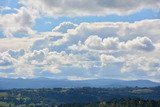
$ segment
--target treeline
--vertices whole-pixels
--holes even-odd
[[[97,107],[103,105],[102,107],[109,106],[109,107],[113,105],[116,107],[115,105],[119,105],[118,107],[122,107],[120,105],[132,105],[131,107],[135,104],[137,107],[142,106],[146,107],[145,104],[150,107],[152,107],[152,105],[159,105],[160,95],[160,87],[154,87],[150,88],[144,87],[146,88],[141,88],[137,87],[133,88],[125,87],[127,88],[95,88],[85,87],[83,88],[56,88],[52,89],[48,88],[36,89],[18,89],[4,90],[0,90],[0,106],[5,107],[13,107],[17,106],[24,107],[22,106],[33,107],[45,107],[56,105],[62,106],[66,106],[67,107],[69,103],[70,104],[74,106],[75,104],[75,107],[79,105],[81,107],[80,105],[84,106],[83,104],[85,104],[85,106],[91,106],[96,105]],[[95,103],[95,102],[99,102],[100,103]],[[128,107],[130,106],[125,106]]]
[[[96,102],[86,103],[79,103],[63,104],[51,104],[53,105],[47,104],[36,104],[32,103],[30,104],[17,104],[5,103],[1,103],[0,101],[0,107],[160,107],[160,100],[156,101],[154,100],[150,100],[134,99],[123,99],[117,100],[115,99],[111,101],[103,101],[95,103]]]
[[[160,100],[156,101],[152,100],[148,100],[134,99],[122,99],[120,100],[113,100],[109,102],[108,101],[104,101],[95,103],[87,103],[85,104],[83,103],[84,104],[80,103],[66,104],[62,104],[57,107],[160,107]]]

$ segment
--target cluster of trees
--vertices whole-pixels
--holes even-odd
[[[79,103],[67,104],[62,104],[57,107],[160,107],[160,99],[159,101],[149,100],[133,99],[122,99],[120,100],[113,100],[109,102],[105,101],[94,103],[88,103],[86,104],[82,103],[84,104]]]
[[[47,104],[33,104],[35,103],[27,104],[14,104],[10,103],[0,102],[0,107],[16,107],[14,106],[19,107],[160,107],[160,100],[157,101],[153,100],[149,100],[133,99],[122,99],[118,100],[114,99],[110,101],[104,101],[98,102],[94,103],[96,102],[86,103],[80,103],[64,104],[49,104],[51,105]]]
[[[24,107],[22,106],[32,107],[36,106],[38,107],[43,105],[43,107],[48,106],[57,105],[61,106],[65,106],[67,107],[69,103],[70,104],[72,104],[68,106],[71,107],[75,105],[75,107],[84,106],[83,104],[88,107],[95,105],[98,107],[102,105],[102,107],[110,107],[114,106],[113,107],[117,107],[114,105],[122,105],[124,107],[126,105],[131,105],[133,106],[126,106],[127,107],[134,107],[133,105],[137,105],[136,107],[140,107],[144,105],[144,107],[152,107],[153,104],[154,105],[159,105],[160,95],[160,87],[146,88],[137,88],[139,87],[131,88],[127,88],[129,87],[123,88],[95,88],[85,87],[83,88],[56,88],[52,89],[48,88],[38,89],[18,89],[4,90],[0,90],[0,106],[4,107],[15,106],[19,106]],[[151,106],[146,106],[143,104],[151,105]],[[95,102],[99,102],[100,103],[95,103]],[[117,106],[120,107],[122,106]]]

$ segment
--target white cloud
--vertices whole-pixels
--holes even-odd
[[[102,43],[102,39],[97,36],[90,36],[86,39],[85,44],[86,46],[90,48],[95,49],[97,50],[102,48],[103,47]]]
[[[54,32],[50,32],[46,34],[44,33],[45,34],[41,34],[43,35],[42,38],[40,38],[34,41],[30,47],[30,50],[33,50],[31,51],[36,50],[41,50],[47,48],[48,48],[53,45],[54,46],[56,46],[63,43],[63,39],[62,41],[63,36],[59,35],[61,36],[58,35],[57,37],[57,34],[52,33]],[[49,36],[51,34],[54,36]]]
[[[0,66],[6,68],[4,67],[12,66],[15,61],[9,54],[5,52],[6,53],[0,53]]]
[[[127,48],[131,50],[133,49],[145,51],[152,51],[156,48],[155,47],[153,43],[149,38],[145,37],[138,37],[132,40],[127,41],[126,43],[122,43],[121,45],[122,49],[123,47]]]
[[[119,62],[123,62],[123,58],[117,58],[111,55],[107,55],[104,54],[100,55],[100,60],[102,64],[102,66],[107,66],[109,64],[118,63]]]
[[[4,66],[5,64],[5,67],[10,66],[14,68],[13,73],[14,75],[18,76],[22,76],[31,77],[36,76],[35,74],[35,70],[38,69],[38,73],[40,74],[42,72],[47,72],[55,74],[57,74],[61,73],[61,69],[63,68],[74,67],[87,69],[91,67],[92,67],[93,62],[88,59],[87,58],[77,54],[68,54],[65,52],[55,52],[57,51],[51,52],[50,53],[48,49],[45,49],[41,50],[34,50],[33,52],[28,50],[29,51],[26,51],[24,55],[18,56],[20,57],[10,56],[9,54],[11,51],[6,52],[2,52],[8,54],[10,58],[6,57],[10,60],[4,60],[4,58],[3,57],[3,62],[1,63],[0,64]],[[12,58],[13,59],[14,59],[14,63],[10,63]],[[20,52],[21,52],[21,50],[19,51],[14,51],[15,53]],[[16,57],[14,58],[12,57]]]
[[[64,52],[57,53],[59,52],[52,52],[48,53],[48,54],[45,60],[47,64],[45,65],[59,65],[61,67],[65,67],[72,66],[80,68],[88,68],[90,64],[89,61],[90,60],[80,55],[73,54],[71,53],[72,54],[67,54],[67,53],[63,51]]]
[[[25,49],[25,50],[30,47],[33,43],[35,41],[37,41],[43,37],[24,37],[22,38],[4,38],[0,39],[0,52],[4,52],[10,50],[14,50]]]
[[[0,38],[0,77],[14,76],[17,77],[35,77],[43,72],[55,75],[63,75],[73,80],[79,79],[77,80],[86,79],[88,75],[93,78],[98,75],[108,76],[103,74],[116,70],[118,70],[115,75],[121,75],[125,74],[129,77],[136,75],[138,79],[141,73],[147,77],[154,76],[152,77],[160,76],[160,57],[159,59],[160,51],[160,19],[143,20],[131,23],[127,22],[106,22],[84,23],[76,24],[69,22],[64,22],[57,26],[50,32],[37,32],[33,30],[35,22],[38,17],[48,17],[53,18],[64,16],[70,17],[89,16],[124,15],[128,15],[146,9],[159,9],[160,5],[160,0],[140,0],[142,1],[128,0],[123,1],[115,0],[82,0],[19,0],[21,7],[18,9],[14,9],[14,13],[0,14],[0,31],[7,37],[11,37],[13,38]],[[30,35],[29,37],[17,38],[13,37],[16,33],[24,35]],[[9,7],[0,7],[0,11],[4,11],[13,9]],[[80,77],[80,70],[86,74]],[[51,24],[51,22],[47,22],[43,24]],[[72,72],[76,72],[74,77],[72,73]],[[68,70],[68,74],[64,72]],[[73,68],[79,69],[77,71]]]
[[[16,65],[15,68],[16,68],[14,73],[13,71],[13,75],[16,77],[26,77],[24,78],[29,77],[35,77],[34,71],[34,67],[32,66],[27,65],[23,64],[24,65]]]
[[[26,57],[28,58],[25,58],[27,62],[28,63],[32,65],[32,64],[35,65],[41,63],[43,63],[45,56],[45,55],[47,52],[47,50],[43,51],[45,50],[37,51],[36,50],[31,53],[26,54]],[[45,53],[45,51],[46,51],[46,52]]]
[[[68,76],[67,79],[70,80],[75,81],[80,80],[84,80],[95,79],[97,78],[90,78],[78,76]]]
[[[148,74],[146,75],[153,76],[160,75],[160,70],[159,72],[160,66],[160,59],[155,57],[153,54],[152,57],[148,57],[143,55],[144,56],[138,55],[128,55],[125,57],[124,58],[125,61],[121,69],[121,72],[135,72],[139,70],[142,71],[146,71],[144,72]]]
[[[0,17],[0,31],[2,31],[6,37],[10,37],[14,35],[14,33],[27,34],[31,35],[36,33],[37,32],[33,30],[33,26],[35,23],[35,19],[42,16],[58,17],[61,16],[97,16],[102,15],[104,16],[113,14],[120,15],[125,15],[133,13],[139,11],[143,9],[151,9],[158,10],[160,5],[160,4],[159,0],[133,1],[128,1],[130,0],[124,1],[120,1],[116,0],[110,1],[100,0],[93,0],[95,1],[89,0],[86,1],[82,0],[61,0],[57,1],[49,0],[20,0],[19,3],[23,5],[18,9],[14,9],[18,12],[7,14],[1,14]],[[125,23],[124,27],[119,24],[108,26],[106,31],[104,32],[110,32],[109,35],[114,35],[118,33],[121,33],[121,35],[125,35],[125,31],[131,28],[133,28],[131,30],[135,28],[134,25],[127,28],[125,26],[129,23]],[[53,31],[58,31],[62,33],[66,33],[68,29],[71,29],[76,27],[76,25],[71,23],[67,23],[65,22],[55,28]],[[113,32],[119,30],[118,26],[121,26],[122,31],[117,32]],[[9,9],[9,7],[3,7],[3,9]],[[138,27],[143,27],[140,23]],[[145,29],[141,28],[141,31],[145,31]],[[154,32],[151,31],[152,35],[153,34],[158,32]],[[89,33],[95,33],[93,28],[93,31]],[[131,33],[134,34],[134,33],[135,32]],[[147,25],[148,21],[146,24]],[[96,32],[99,33],[101,32]],[[96,35],[98,34],[93,34]]]
[[[36,17],[34,11],[29,11],[31,10],[24,8],[26,7],[21,7],[18,11],[17,9],[17,13],[8,14],[0,15],[0,30],[3,31],[4,35],[7,37],[12,37],[13,35],[13,33],[31,34],[34,34],[35,32],[36,31],[32,30],[32,27],[34,23]]]
[[[144,0],[138,1],[133,1],[127,0],[123,1],[115,0],[107,0],[109,1],[103,0],[64,0],[60,0],[56,1],[50,0],[26,0],[21,0],[20,2],[24,5],[30,8],[33,8],[40,12],[42,14],[50,16],[86,16],[93,15],[91,16],[102,15],[108,15],[113,14],[124,15],[133,13],[139,11],[143,9],[155,9],[159,8],[160,3],[159,0],[148,0],[142,1]]]
[[[60,71],[59,66],[45,66],[44,68],[43,66],[43,71],[47,71],[54,74],[58,74],[61,73],[61,69]]]
[[[117,46],[117,42],[125,42],[129,40],[133,40],[138,37],[145,37],[149,39],[151,48],[152,48],[151,44],[152,42],[155,43],[159,42],[160,35],[159,31],[160,21],[159,19],[154,19],[156,20],[148,20],[138,21],[133,23],[123,22],[106,22],[86,23],[82,23],[75,28],[76,29],[71,29],[67,31],[67,33],[60,33],[51,32],[47,34],[53,36],[47,36],[40,40],[36,41],[35,42],[33,46],[31,48],[33,49],[31,50],[42,49],[49,47],[54,47],[54,49],[56,49],[58,45],[59,51],[63,51],[65,49],[69,46],[70,48],[74,46],[78,43],[80,44],[84,43],[87,39],[89,37],[92,35],[96,35],[100,38],[106,38],[103,40],[103,44],[99,44],[100,47],[102,47],[100,45],[105,45],[105,48],[115,48],[116,50]],[[146,48],[150,45],[149,44],[143,43],[141,44],[147,45]],[[82,47],[78,47],[79,49],[80,51]],[[109,41],[111,42],[109,44],[108,40]],[[63,29],[62,25],[61,28],[62,29]],[[94,44],[97,45],[99,45],[98,44]],[[111,39],[113,40],[109,40],[110,39]]]
[[[86,47],[91,48],[89,49],[102,50],[113,50],[118,49],[119,45],[119,43],[120,43],[118,38],[115,38],[111,37],[105,38],[103,39],[97,36],[89,36],[85,41],[84,43]]]
[[[57,25],[52,31],[54,32],[67,33],[68,30],[70,29],[74,29],[78,26],[77,25],[70,22],[65,22],[61,23],[58,27]]]
[[[42,43],[47,40],[48,44],[50,44],[51,47],[58,46],[63,46],[63,49],[69,47],[73,45],[74,47],[79,41],[79,44],[83,43],[88,37],[92,35],[96,35],[100,38],[107,38],[109,37],[116,40],[112,40],[115,44],[111,47],[116,46],[113,48],[117,48],[116,45],[117,45],[116,42],[118,42],[116,38],[118,38],[122,43],[123,41],[125,42],[129,40],[132,40],[138,37],[146,37],[150,39],[151,39],[151,41],[156,43],[159,42],[160,39],[156,39],[159,38],[160,38],[159,28],[160,24],[160,20],[158,19],[154,19],[156,20],[145,20],[132,23],[124,22],[106,22],[88,23],[82,23],[79,25],[74,29],[72,29],[68,30],[68,32],[64,34],[55,34],[56,35],[61,35],[61,39],[60,37],[59,40],[55,41],[51,40],[48,41],[48,37],[44,38],[42,41]],[[42,48],[46,48],[45,44],[40,47]],[[109,44],[106,44],[108,47],[109,48]],[[107,41],[107,39],[103,41]],[[99,46],[101,45],[103,44],[99,44]],[[112,41],[110,40],[109,40],[110,42]],[[105,43],[110,43],[108,42],[107,42]],[[149,45],[148,43],[147,47]],[[54,35],[54,31],[53,34]],[[61,51],[63,51],[62,49]],[[45,43],[46,45],[46,42]]]
[[[81,50],[86,50],[91,51],[89,50],[94,50],[99,52],[100,50],[107,51],[105,52],[114,50],[117,51],[123,51],[121,50],[132,51],[136,50],[143,51],[152,51],[156,48],[155,47],[153,43],[149,38],[145,37],[138,37],[132,40],[128,40],[127,42],[120,42],[118,38],[116,36],[115,38],[111,37],[105,38],[103,39],[97,36],[90,36],[85,40],[84,44],[81,44],[81,42],[78,43],[78,45],[73,45],[69,47],[69,49],[74,50],[83,51]]]
[[[18,52],[10,50],[10,51],[5,52],[1,53],[0,54],[0,68],[2,73],[3,71],[4,75],[9,75],[11,74],[12,76],[21,77],[28,77],[33,76],[33,69],[31,68],[34,68],[30,66],[26,66],[26,64],[21,65],[19,58],[18,59],[17,55],[13,55],[13,54],[12,52],[12,55],[10,55],[12,51],[13,52],[17,53],[21,52],[23,50],[21,50]]]
[[[159,43],[160,37],[159,26],[160,22],[159,18],[154,20],[148,20],[140,21],[132,23],[124,22],[112,22],[82,23],[74,28],[69,30],[66,30],[65,26],[59,26],[55,28],[65,29],[65,33],[61,32],[61,30],[57,32],[43,32],[38,35],[29,37],[21,38],[10,38],[0,39],[0,48],[1,52],[9,54],[8,62],[11,62],[10,65],[3,67],[4,68],[12,67],[14,70],[13,74],[19,76],[27,76],[31,77],[36,76],[42,73],[51,73],[54,75],[61,75],[65,76],[74,75],[79,75],[80,74],[85,77],[89,76],[94,78],[95,76],[100,75],[107,76],[111,72],[117,71],[117,75],[126,75],[130,76],[135,75],[140,78],[141,76],[137,72],[143,73],[146,77],[152,75],[154,78],[155,74],[160,75],[159,57],[160,51]],[[3,57],[3,63],[5,62]],[[84,73],[84,75],[81,74]]]

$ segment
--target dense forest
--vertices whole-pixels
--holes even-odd
[[[24,107],[46,107],[50,106],[69,107],[93,107],[93,105],[96,107],[160,107],[160,87],[145,88],[134,87],[136,88],[131,88],[127,87],[123,88],[95,88],[86,87],[82,88],[57,88],[49,89],[51,88],[33,89],[16,89],[4,90],[0,90],[0,106],[3,107],[11,107],[15,106]]]
[[[61,107],[160,107],[160,99],[159,101],[149,100],[133,99],[123,99],[119,100],[115,100],[109,101],[110,102],[105,101],[94,103],[85,103],[87,104],[81,103],[83,104],[79,103],[67,104],[62,104],[58,106]]]

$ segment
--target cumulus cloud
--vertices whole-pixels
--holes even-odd
[[[24,50],[16,51],[18,52],[11,50],[9,51],[0,53],[0,68],[2,73],[3,71],[3,75],[7,75],[5,76],[10,75],[12,77],[30,77],[32,76],[33,78],[33,68],[30,66],[26,66],[26,64],[20,65],[22,64],[20,59],[18,58],[24,56],[22,54],[22,56],[20,55],[19,57],[15,54],[15,55],[12,53],[19,53],[19,55]]]
[[[103,39],[97,36],[89,36],[85,41],[84,43],[86,47],[97,50],[114,50],[118,48],[119,43],[119,39],[117,38],[110,37],[106,38]]]
[[[102,39],[97,36],[90,36],[90,38],[89,36],[85,42],[85,45],[90,48],[97,49],[97,50],[102,48]]]
[[[25,50],[30,47],[33,43],[35,41],[37,41],[43,37],[24,37],[22,38],[1,38],[0,41],[0,52],[4,52],[10,50],[16,50],[25,49]]]
[[[9,68],[12,68],[12,76],[28,77],[32,77],[36,76],[36,69],[38,69],[38,75],[42,73],[40,72],[46,72],[53,74],[57,74],[61,73],[61,69],[64,68],[73,67],[86,69],[90,68],[94,64],[91,60],[86,57],[84,57],[81,55],[75,54],[71,54],[73,53],[68,54],[65,52],[58,52],[54,51],[50,52],[48,49],[44,49],[42,50],[36,50],[32,51],[28,50],[24,52],[24,50],[22,50],[16,51],[12,50],[1,53],[0,54],[0,68],[4,71]]]
[[[13,66],[14,63],[16,63],[16,60],[10,56],[7,52],[3,52],[5,53],[0,53],[0,67],[5,69],[6,68]]]
[[[121,72],[128,72],[145,71],[146,74],[150,76],[152,76],[159,75],[160,73],[160,69],[159,71],[160,67],[160,62],[159,64],[160,59],[155,57],[156,56],[150,57],[138,55],[126,55],[128,56],[124,57],[125,63],[124,61],[123,65],[121,69]]]
[[[136,50],[143,51],[152,51],[156,48],[155,47],[153,43],[149,38],[145,37],[138,37],[132,40],[128,40],[127,42],[121,42],[120,43],[119,38],[115,37],[116,38],[111,37],[105,38],[103,39],[97,36],[90,36],[85,40],[84,44],[79,43],[78,45],[73,45],[69,47],[69,49],[74,50],[79,50],[77,51],[86,50],[98,50],[96,51],[102,50],[104,51],[115,50],[119,51],[120,50],[132,51]]]
[[[77,25],[70,22],[65,22],[61,23],[58,27],[57,25],[52,31],[54,32],[67,33],[68,30],[70,29],[74,29],[78,26]]]
[[[132,75],[136,75],[138,77],[143,76],[141,77],[146,77],[150,76],[148,77],[153,77],[157,75],[160,75],[160,62],[159,64],[160,59],[155,57],[154,55],[153,55],[149,57],[144,55],[136,54],[138,55],[132,54],[128,54],[124,56],[116,56],[104,54],[102,54],[100,55],[101,67],[105,67],[110,68],[108,67],[113,67],[113,65],[119,69],[122,74],[125,73],[123,74],[127,73],[131,73]]]
[[[77,44],[79,41],[83,43],[88,37],[92,35],[96,35],[101,38],[109,38],[107,37],[116,38],[118,37],[120,41],[127,41],[133,39],[135,39],[137,36],[142,37],[146,37],[150,38],[153,42],[158,42],[160,37],[159,29],[160,21],[159,19],[154,19],[156,20],[148,20],[138,21],[133,23],[123,22],[105,22],[87,23],[82,23],[79,25],[74,29],[69,30],[67,33],[63,34],[63,39],[59,41],[58,45],[64,45],[67,49],[67,45],[70,45]]]
[[[62,67],[72,66],[80,68],[88,68],[90,64],[89,63],[90,60],[88,58],[84,57],[80,56],[82,55],[72,54],[73,53],[68,54],[65,52],[63,51],[59,53],[57,52],[52,52],[48,53],[47,57],[46,58],[46,62],[47,64],[45,65],[58,65]]]
[[[121,1],[117,0],[19,0],[20,7],[15,8],[13,13],[13,8],[9,7],[1,6],[0,11],[6,11],[12,9],[11,13],[0,14],[0,31],[7,37],[11,37],[13,38],[0,38],[0,77],[14,76],[17,77],[32,77],[48,73],[51,75],[72,76],[71,79],[74,79],[74,74],[76,74],[75,78],[81,79],[81,76],[87,78],[88,76],[92,77],[113,75],[112,71],[117,75],[125,75],[130,76],[135,75],[140,78],[139,74],[143,73],[143,76],[160,76],[160,61],[159,57],[160,53],[160,19],[156,19],[137,21],[132,23],[128,22],[105,22],[85,23],[75,24],[71,22],[64,22],[54,28],[49,32],[37,32],[33,30],[37,18],[48,18],[64,17],[98,16],[115,15],[129,15],[144,9],[150,9],[154,10],[159,9],[160,5],[159,0],[140,0],[142,1],[134,0],[130,1],[130,0]],[[28,37],[17,38],[12,37],[18,33],[24,35],[31,35]],[[52,23],[47,21],[46,21],[46,25]],[[84,75],[82,75],[83,71]]]
[[[123,1],[115,0],[94,0],[75,0],[53,0],[33,0],[35,1],[29,0],[21,0],[20,2],[24,5],[31,8],[34,8],[43,14],[50,16],[86,16],[93,15],[91,16],[100,15],[108,15],[113,14],[124,15],[133,13],[139,11],[143,9],[155,9],[159,8],[160,3],[159,0],[153,0],[137,1],[133,1],[127,0]]]
[[[33,50],[31,51],[36,50],[40,50],[51,47],[52,45],[55,46],[56,46],[63,43],[63,39],[62,41],[63,36],[56,36],[58,35],[48,36],[49,35],[45,36],[42,38],[35,40],[30,47],[30,50]],[[46,35],[45,33],[44,35]]]
[[[6,37],[12,37],[13,35],[13,33],[31,34],[34,34],[35,32],[36,31],[32,30],[32,27],[34,23],[36,17],[33,11],[29,11],[31,10],[24,8],[26,7],[21,7],[18,11],[17,9],[17,13],[8,14],[0,15],[0,31],[4,31],[3,32]]]
[[[40,64],[40,63],[43,63],[45,57],[45,54],[46,52],[44,52],[44,50],[41,50],[41,51],[36,51],[37,50],[33,51],[32,53],[26,54],[26,56],[27,58],[25,58],[27,62],[30,64],[36,65],[35,64]],[[46,50],[47,51],[47,50]]]
[[[9,76],[12,77],[14,76],[15,77],[25,77],[26,78],[35,77],[34,71],[34,67],[32,66],[27,65],[23,64],[24,65],[16,65],[15,67],[16,69],[14,71],[12,76]]]
[[[102,66],[107,66],[109,64],[118,63],[119,62],[123,62],[123,59],[121,58],[117,58],[111,55],[107,55],[103,54],[101,55],[100,56],[100,60],[102,64]]]
[[[149,38],[145,37],[138,37],[132,40],[127,41],[124,45],[122,42],[121,46],[132,50],[133,49],[145,51],[151,51],[155,49],[155,47],[153,43]]]
[[[0,17],[0,31],[2,31],[6,37],[10,37],[14,35],[14,33],[18,33],[28,35],[35,34],[36,32],[33,28],[35,21],[38,17],[43,17],[50,16],[48,17],[71,16],[96,16],[103,15],[103,16],[115,14],[118,15],[127,15],[139,11],[143,9],[151,9],[158,10],[160,5],[160,4],[159,0],[133,1],[128,1],[130,0],[125,1],[111,0],[113,1],[97,0],[93,0],[95,1],[89,0],[86,1],[82,0],[61,0],[57,1],[49,0],[33,0],[35,1],[29,0],[20,0],[19,3],[22,6],[18,9],[15,9],[16,13],[5,14],[1,14]],[[72,29],[76,27],[76,24],[68,23],[65,22],[53,29],[53,31],[64,33],[65,33],[69,30],[67,29]],[[114,25],[108,26],[108,28],[106,32],[112,32],[109,34],[113,35],[117,33],[113,33],[117,28],[117,23],[114,27]],[[125,35],[125,32],[121,31],[118,32],[120,33]],[[125,29],[130,29],[121,26],[124,31]],[[9,7],[6,7],[2,9],[9,9]],[[141,28],[143,32],[145,29]],[[135,28],[134,25],[133,28]]]
[[[98,75],[102,76],[107,76],[107,74],[113,71],[117,71],[117,75],[137,75],[137,72],[143,72],[147,76],[151,75],[154,76],[155,74],[159,75],[160,68],[159,63],[159,56],[160,52],[159,43],[160,34],[159,29],[160,19],[156,19],[154,20],[148,20],[140,21],[132,23],[124,22],[110,22],[82,23],[72,28],[66,28],[66,23],[61,24],[54,28],[57,28],[57,30],[50,32],[44,32],[32,37],[18,38],[5,38],[0,40],[0,46],[1,53],[7,53],[8,57],[8,60],[1,59],[4,69],[4,63],[8,61],[10,65],[6,66],[5,68],[12,66],[13,70],[13,74],[17,76],[27,76],[31,77],[43,74],[49,73],[55,75],[59,75],[68,76],[74,74],[79,75],[83,72],[85,77],[89,76],[93,78]],[[75,24],[69,23],[73,26]],[[16,44],[10,44],[14,42]],[[84,71],[89,71],[85,73]]]
[[[87,42],[89,42],[87,38],[93,35],[97,35],[98,36],[96,40],[98,40],[98,38],[104,39],[103,42],[103,44],[99,44],[100,47],[102,47],[102,45],[105,45],[105,48],[117,48],[117,43],[120,42],[125,42],[129,40],[132,40],[138,37],[145,37],[149,39],[150,39],[151,42],[150,45],[152,45],[151,43],[153,42],[159,42],[160,39],[156,39],[159,38],[160,38],[159,28],[160,22],[159,18],[154,20],[148,20],[138,21],[133,23],[125,22],[106,22],[86,23],[82,23],[78,25],[77,26],[75,29],[71,29],[66,32],[68,33],[58,33],[52,32],[52,35],[54,36],[45,36],[43,39],[35,41],[34,44],[36,44],[32,46],[32,50],[41,49],[48,48],[46,47],[51,47],[53,49],[57,49],[58,51],[62,51],[69,47],[70,48],[76,45],[77,43],[82,44],[86,41]],[[146,44],[146,48],[148,48],[149,44],[143,43],[145,46]],[[152,50],[155,48],[152,46],[150,46],[151,50]],[[81,47],[79,47],[79,50],[81,50]],[[61,28],[63,29],[62,25]],[[144,45],[143,49],[145,47]],[[95,44],[96,45],[99,43]],[[110,44],[109,42],[110,40]]]

